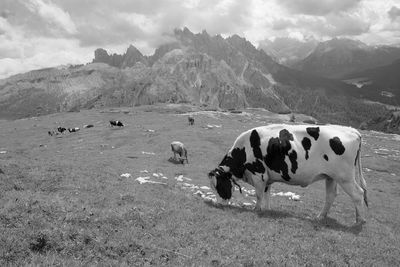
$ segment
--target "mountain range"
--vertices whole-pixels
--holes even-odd
[[[258,107],[281,113],[297,112],[315,116],[319,121],[356,125],[375,115],[381,115],[386,111],[383,105],[362,100],[365,90],[351,83],[319,76],[299,69],[293,69],[278,63],[262,49],[258,49],[246,39],[236,35],[225,38],[219,35],[211,36],[205,31],[195,34],[186,28],[173,30],[172,36],[175,41],[162,45],[156,49],[153,55],[145,56],[131,44],[123,55],[111,54],[100,48],[95,51],[93,61],[85,65],[75,65],[37,70],[0,80],[0,118],[18,118],[62,111],[71,111],[87,108],[110,106],[130,106],[159,103],[189,103],[215,109],[238,109],[246,107]]]

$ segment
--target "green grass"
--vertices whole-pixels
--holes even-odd
[[[364,132],[363,167],[369,190],[370,207],[367,216],[367,223],[362,227],[354,225],[355,215],[354,208],[348,196],[340,189],[328,219],[320,222],[314,219],[323,206],[325,195],[323,181],[304,188],[273,184],[273,191],[291,191],[301,195],[301,201],[295,202],[283,197],[271,197],[272,211],[256,213],[249,208],[216,206],[204,201],[189,190],[182,188],[173,177],[181,174],[192,179],[195,185],[208,185],[207,172],[216,167],[239,133],[254,126],[280,121],[287,117],[257,110],[240,114],[210,112],[195,114],[195,126],[189,126],[185,115],[180,114],[193,108],[187,107],[158,105],[153,107],[137,107],[133,109],[113,110],[95,110],[57,114],[30,119],[0,122],[0,151],[8,151],[0,156],[0,265],[48,265],[77,266],[81,265],[148,266],[259,266],[266,265],[393,266],[400,265],[400,190],[399,145],[391,135]],[[189,164],[177,165],[167,160],[171,157],[170,143],[175,140],[183,141],[188,147]],[[164,173],[167,185],[140,184],[134,179],[144,175],[143,170]],[[47,136],[47,131],[59,125],[67,127],[81,127],[91,122],[95,128],[83,129],[77,133],[54,137]],[[113,129],[108,126],[108,119],[120,119],[127,125],[123,129]],[[235,199],[239,202],[254,200],[235,191]],[[221,128],[205,129],[206,124],[221,125]],[[386,155],[376,153],[378,148],[387,148]],[[124,173],[131,173],[131,178],[120,177]]]

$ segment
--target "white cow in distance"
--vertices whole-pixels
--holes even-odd
[[[188,163],[187,152],[187,150],[182,142],[177,141],[173,141],[171,144],[171,149],[174,154],[174,160],[177,160],[176,154],[177,155],[178,153],[179,157],[179,161],[183,164],[186,159],[187,164]]]

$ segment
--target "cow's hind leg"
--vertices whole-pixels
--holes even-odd
[[[318,219],[322,219],[326,218],[329,211],[332,205],[337,194],[337,182],[333,179],[329,177],[327,177],[325,181],[326,185],[326,197],[325,204],[322,210],[318,216]]]
[[[353,202],[355,206],[356,212],[356,223],[361,224],[365,223],[366,222],[364,218],[362,217],[363,213],[363,196],[364,192],[362,188],[357,184],[354,178],[353,176],[353,178],[348,180],[349,181],[344,181],[340,182],[340,184],[344,191],[349,195]]]
[[[273,185],[269,184],[271,185],[266,185],[264,191],[264,200],[265,198],[264,203],[266,204],[264,204],[266,209],[269,210],[270,210],[270,196],[271,186]]]

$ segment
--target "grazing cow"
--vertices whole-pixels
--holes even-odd
[[[121,121],[117,120],[110,120],[109,122],[112,128],[114,126],[123,127],[124,125]]]
[[[95,126],[92,124],[87,124],[89,125],[84,125],[83,128],[91,128]]]
[[[51,136],[59,134],[55,131],[53,130],[52,130],[50,131],[48,131],[48,134]]]
[[[363,212],[363,200],[368,207],[366,183],[363,176],[360,157],[361,143],[361,134],[353,128],[334,125],[315,126],[305,125],[292,125],[276,124],[267,126],[258,127],[244,132],[238,136],[232,147],[223,159],[219,166],[208,174],[212,188],[225,203],[231,198],[234,187],[238,180],[242,180],[255,187],[257,200],[255,210],[260,210],[264,197],[266,201],[266,206],[269,210],[269,199],[272,182],[281,182],[292,185],[299,185],[304,187],[318,180],[325,180],[326,186],[326,198],[324,207],[317,218],[325,218],[337,194],[337,183],[350,196],[355,206],[357,223],[364,223]],[[360,186],[356,181],[357,170]]]
[[[65,128],[60,126],[58,127],[57,128],[58,132],[62,133],[68,129]]]
[[[71,134],[73,132],[77,132],[81,129],[79,127],[76,127],[72,128],[68,128],[68,130]]]
[[[194,125],[194,117],[190,115],[188,117],[188,121],[189,125]]]
[[[187,150],[184,145],[184,144],[178,141],[173,141],[171,144],[171,150],[173,151],[174,155],[174,159],[177,160],[176,155],[177,154],[179,155],[179,159],[182,164],[184,163],[184,160],[186,160],[188,164],[187,151]],[[184,156],[186,158],[181,158]]]

